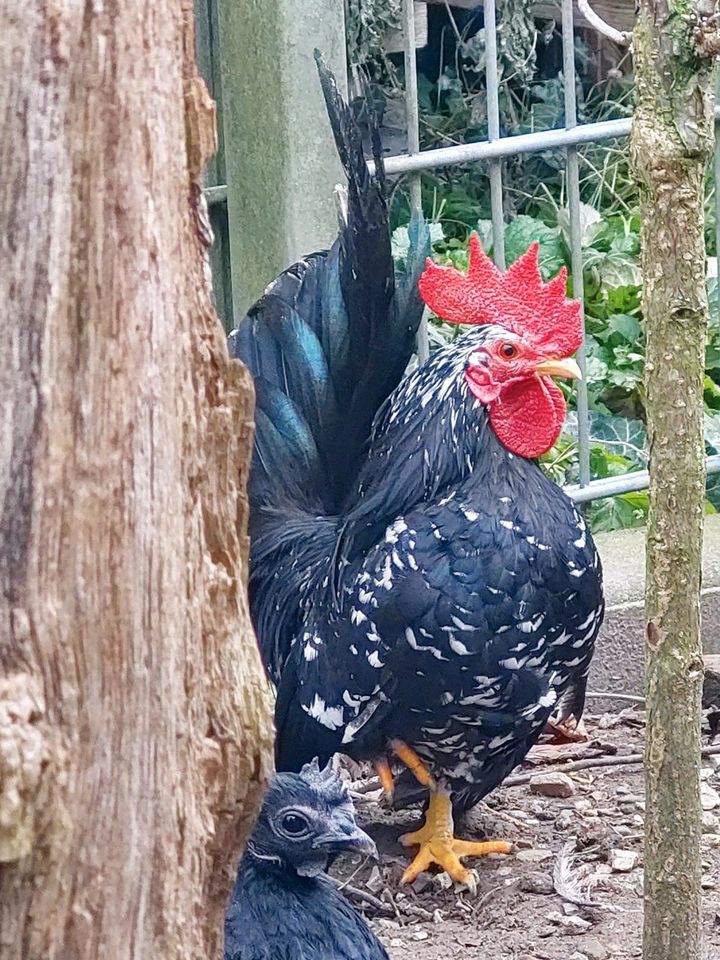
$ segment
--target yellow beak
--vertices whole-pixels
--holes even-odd
[[[535,372],[540,375],[545,375],[582,380],[581,370],[574,358],[566,358],[564,359],[549,359],[541,361],[536,367]]]

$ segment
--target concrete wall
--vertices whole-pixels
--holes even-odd
[[[591,670],[589,690],[599,692],[623,692],[643,695],[644,669],[644,599],[645,571],[644,530],[632,530],[606,534],[597,534],[595,539],[603,561],[607,611]],[[703,644],[706,653],[720,654],[720,515],[706,516],[703,575]],[[591,700],[587,709],[596,709],[599,702]]]
[[[262,293],[266,285],[298,258],[330,245],[338,232],[333,188],[344,180],[327,118],[313,55],[317,46],[336,76],[342,90],[347,86],[343,0],[223,0],[218,4],[227,195],[234,313],[236,321]]]

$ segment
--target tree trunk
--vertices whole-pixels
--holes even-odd
[[[633,41],[638,100],[631,142],[632,160],[641,191],[643,298],[647,340],[646,379],[648,428],[650,443],[650,512],[647,531],[646,660],[647,699],[644,960],[699,960],[701,954],[700,763],[700,703],[703,674],[700,634],[700,583],[705,474],[703,434],[703,370],[708,307],[706,297],[703,222],[703,178],[713,143],[711,82],[711,61],[697,55],[694,19],[685,0],[642,0]]]
[[[272,735],[268,695],[249,619],[245,587],[247,556],[245,484],[251,447],[252,386],[246,371],[229,357],[210,299],[207,223],[199,183],[202,166],[214,148],[213,106],[195,70],[191,0],[125,0],[121,3],[0,0],[0,171],[0,301],[7,316],[0,359],[0,500],[0,959],[7,960],[220,958],[223,913],[237,861],[270,772]]]

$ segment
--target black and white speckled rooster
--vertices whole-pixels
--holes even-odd
[[[322,85],[349,187],[347,219],[332,250],[299,261],[276,280],[231,337],[231,349],[251,368],[257,388],[257,436],[251,483],[251,609],[269,673],[277,684],[278,769],[295,770],[315,755],[323,759],[338,751],[375,762],[388,789],[392,783],[387,757],[400,758],[431,791],[425,827],[402,839],[421,848],[403,878],[409,882],[433,862],[464,883],[470,875],[459,858],[510,848],[505,844],[470,843],[454,839],[452,813],[472,806],[503,780],[536,741],[549,718],[578,720],[583,710],[586,676],[604,611],[600,563],[585,523],[565,494],[540,471],[535,459],[551,447],[562,429],[566,401],[552,378],[580,375],[572,355],[582,342],[579,304],[565,299],[565,273],[545,285],[539,275],[537,247],[500,273],[472,237],[468,274],[428,262],[421,277],[427,235],[424,225],[413,223],[411,248],[402,278],[394,277],[379,151],[375,142],[377,181],[368,174],[357,129],[331,78],[320,63]],[[473,326],[403,380],[423,305],[417,289],[430,308],[447,320]]]

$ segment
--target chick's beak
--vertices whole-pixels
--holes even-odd
[[[535,372],[540,375],[546,375],[581,380],[582,376],[581,371],[575,359],[571,358],[566,358],[562,359],[546,359],[537,364],[535,368]]]
[[[347,851],[356,851],[373,857],[377,855],[376,845],[369,835],[362,830],[354,823],[344,823],[336,825],[331,824],[329,829],[314,840],[313,847],[328,853],[339,853]]]

